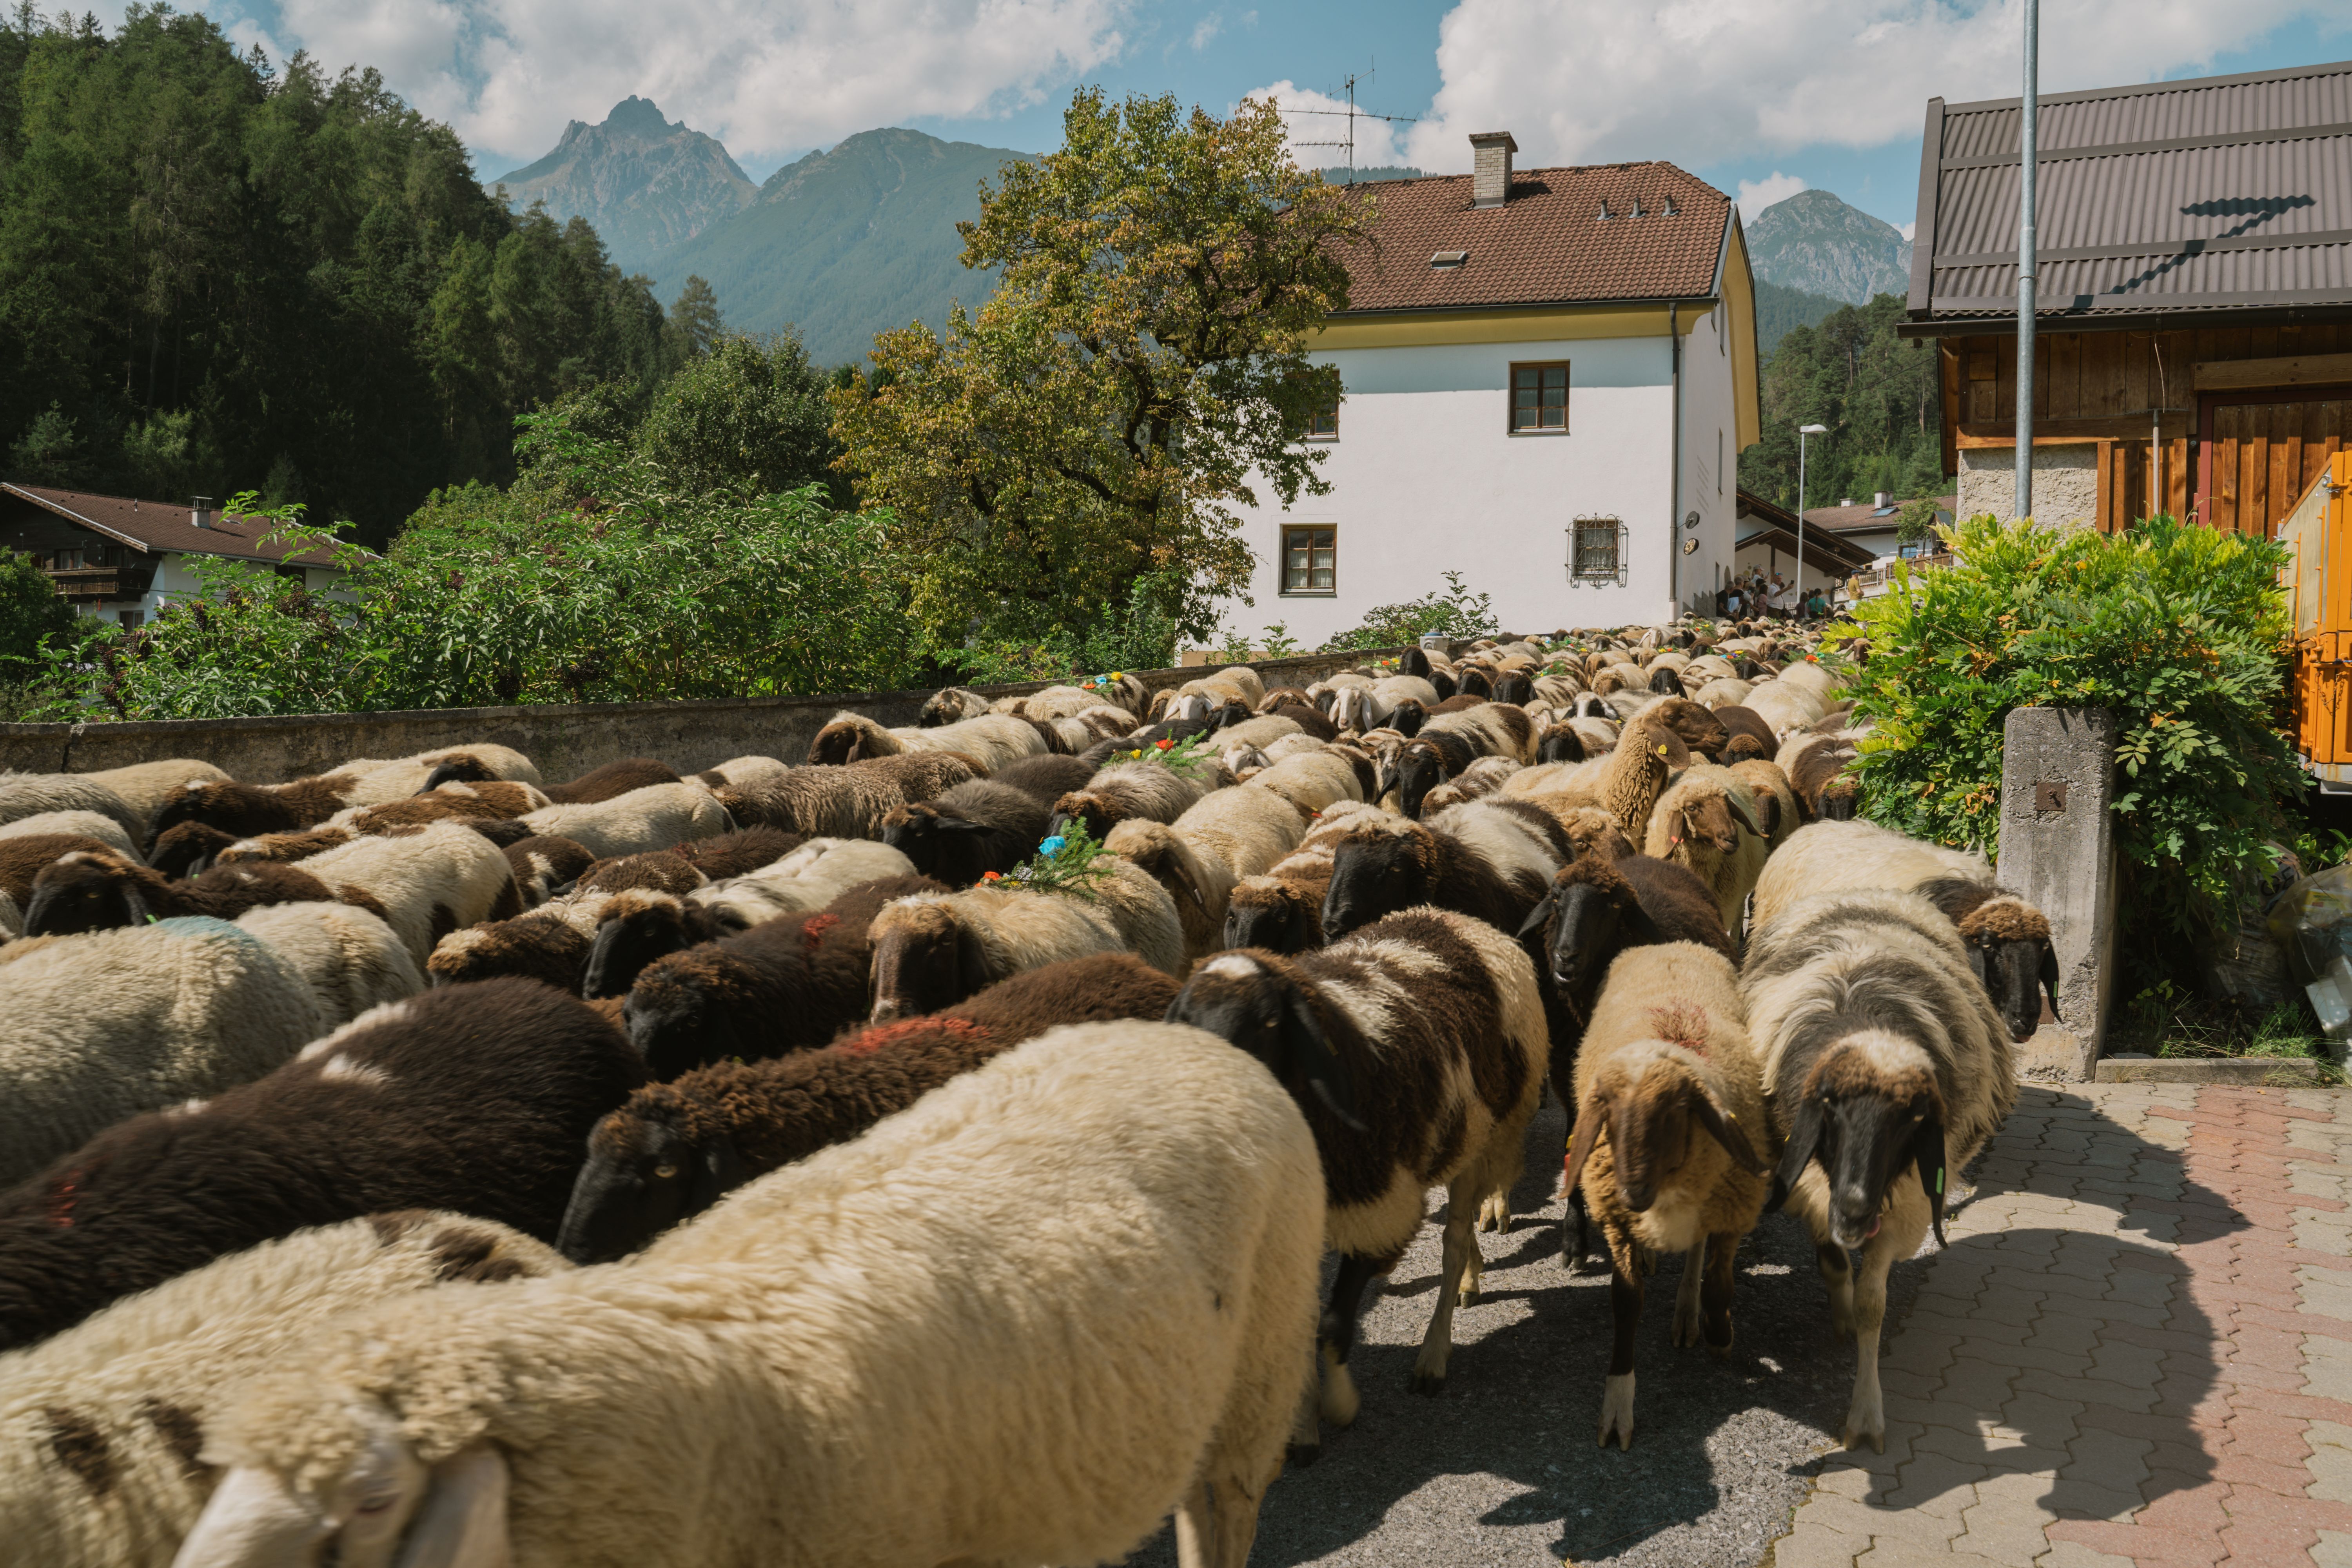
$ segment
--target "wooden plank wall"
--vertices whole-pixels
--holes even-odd
[[[2168,331],[2040,331],[2036,339],[2035,411],[2039,437],[2095,439],[2100,445],[2101,527],[2111,530],[2160,510],[2185,517],[2196,500],[2197,364],[2352,352],[2352,324],[2311,323]],[[2294,404],[2225,405],[2216,410],[2215,447],[2232,460],[2218,465],[2206,519],[2216,527],[2259,529],[2275,521],[2323,470],[2331,453],[2352,445],[2352,401],[2316,401]],[[2014,337],[2005,334],[1943,339],[1948,441],[2012,437],[2016,393]],[[2149,504],[2147,410],[2159,405],[2182,411],[2161,416],[2163,484],[2160,507]],[[2096,427],[2067,428],[2075,420],[2105,422]]]

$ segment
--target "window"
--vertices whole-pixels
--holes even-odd
[[[1335,398],[1328,404],[1318,407],[1309,413],[1306,438],[1312,440],[1336,440],[1338,436],[1339,402]]]
[[[118,619],[122,628],[127,631],[138,629],[143,624],[143,613],[136,610],[123,610],[119,613]]]
[[[1571,580],[1584,582],[1602,580],[1622,581],[1625,529],[1620,519],[1612,516],[1577,518],[1570,531],[1570,574]]]
[[[1509,428],[1514,433],[1566,433],[1569,369],[1567,361],[1549,363],[1516,364],[1511,367],[1512,389]]]
[[[1336,529],[1328,525],[1287,527],[1283,530],[1284,559],[1283,595],[1334,595],[1336,566]]]

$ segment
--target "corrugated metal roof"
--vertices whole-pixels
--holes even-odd
[[[2040,99],[2037,294],[2042,314],[2111,316],[2288,306],[2352,308],[2352,61],[2284,70],[2049,95]],[[2020,179],[2020,100],[1929,105],[1917,230],[1928,264],[1916,270],[1908,310],[1914,321],[2014,319]]]

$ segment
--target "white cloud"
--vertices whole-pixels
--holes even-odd
[[[1752,225],[1758,216],[1766,209],[1810,187],[1810,183],[1801,176],[1788,174],[1777,171],[1763,180],[1739,181],[1736,200],[1744,223]]]
[[[1526,0],[1462,0],[1441,22],[1438,60],[1443,80],[1431,114],[1406,140],[1412,163],[1454,173],[1469,168],[1468,132],[1504,128],[1515,132],[1522,165],[1661,158],[1693,165],[1821,143],[1865,148],[1919,132],[1929,96],[1958,101],[2016,95],[2020,87],[2021,0],[2000,0],[1966,8],[1952,0],[1677,0],[1649,4],[1532,4]],[[2292,19],[2328,17],[2331,8],[2315,0],[2249,0],[2221,7],[2206,0],[2082,0],[2042,10],[2040,90],[2048,93],[2146,79],[2201,64]]]
[[[924,117],[960,119],[996,115],[1041,101],[1070,79],[1118,58],[1134,0],[675,0],[651,6],[635,0],[281,0],[273,33],[285,46],[308,47],[331,71],[351,62],[372,64],[419,110],[451,123],[469,144],[483,151],[484,175],[545,153],[571,118],[592,118],[632,92],[654,100],[667,116],[719,137],[740,157],[756,161],[832,142],[855,132]]]
[[[1344,166],[1349,159],[1345,144],[1350,132],[1347,100],[1297,86],[1286,79],[1244,94],[1248,100],[1273,99],[1283,110],[1294,156],[1301,167],[1308,169]],[[1403,128],[1381,120],[1366,118],[1360,112],[1354,121],[1354,163],[1359,167],[1390,166],[1406,163],[1397,132]]]
[[[1223,31],[1223,19],[1222,13],[1211,13],[1197,24],[1191,37],[1190,46],[1196,53],[1202,50]]]
[[[1898,226],[1898,231],[1904,240],[1907,243],[1914,239],[1916,226],[1916,223],[1914,219]]]

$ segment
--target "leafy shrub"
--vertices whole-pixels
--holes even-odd
[[[1491,595],[1470,593],[1458,572],[1444,573],[1447,586],[1413,601],[1372,608],[1360,625],[1327,641],[1319,651],[1329,652],[1398,646],[1414,642],[1422,636],[1441,634],[1464,637],[1494,636],[1498,626],[1491,610]]]
[[[2052,531],[1981,516],[1939,532],[1961,561],[1935,572],[1899,571],[1894,591],[1862,603],[1847,647],[1867,656],[1846,674],[1860,714],[1878,721],[1856,763],[1869,817],[1913,835],[1998,854],[2003,723],[2012,707],[2105,706],[2116,713],[2120,770],[2116,838],[2139,889],[2129,909],[2163,911],[2179,929],[2228,894],[2233,872],[2268,869],[2305,782],[2273,718],[2283,698],[2286,610],[2275,577],[2286,556],[2282,545],[2156,518],[2124,534]]]

